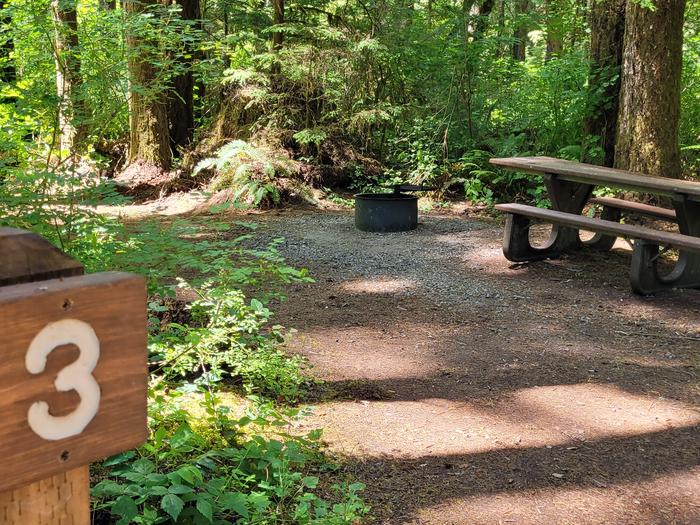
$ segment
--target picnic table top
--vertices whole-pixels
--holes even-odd
[[[679,194],[687,195],[695,200],[700,200],[700,182],[696,182],[653,176],[611,168],[587,164],[544,156],[527,157],[494,158],[489,161],[496,166],[512,170],[541,174],[555,174],[566,180],[590,184],[616,187],[650,193],[666,195]]]

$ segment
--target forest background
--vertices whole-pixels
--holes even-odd
[[[535,177],[492,169],[487,161],[494,156],[549,155],[670,177],[700,179],[700,2],[675,0],[191,0],[0,0],[0,225],[34,230],[84,263],[88,271],[125,270],[146,276],[149,289],[149,441],[142,447],[93,466],[93,523],[287,523],[328,525],[357,523],[370,511],[360,497],[363,485],[345,475],[342,466],[323,454],[319,431],[303,436],[291,430],[304,402],[318,395],[317,383],[301,358],[287,355],[282,348],[291,332],[275,324],[272,309],[290,284],[310,282],[307,272],[286,266],[275,241],[262,248],[255,241],[255,226],[216,214],[221,205],[240,207],[284,205],[327,198],[341,205],[351,204],[343,192],[375,190],[400,182],[434,185],[433,203],[454,199],[486,204],[515,198],[546,206],[545,190]],[[193,190],[210,196],[210,214],[123,221],[96,205],[115,205]]]

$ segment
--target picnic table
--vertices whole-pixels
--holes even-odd
[[[505,257],[515,263],[556,257],[584,246],[600,250],[610,250],[618,236],[633,241],[633,253],[630,272],[631,285],[634,292],[645,295],[669,288],[700,288],[700,182],[664,178],[548,157],[491,158],[492,165],[511,170],[535,174],[543,177],[551,203],[551,210],[516,203],[496,205],[497,209],[507,214],[507,218],[503,247]],[[673,209],[664,208],[616,198],[591,198],[595,186],[610,187],[671,197]],[[678,227],[678,233],[619,222],[622,217],[630,214],[647,216],[674,222]],[[532,246],[529,237],[529,228],[533,219],[553,224],[550,239],[541,246]],[[679,249],[678,260],[673,270],[664,276],[660,273],[657,264],[661,251],[670,248]],[[600,218],[581,215],[588,204],[599,204],[604,208]],[[594,232],[594,237],[587,241],[581,241],[579,230]]]

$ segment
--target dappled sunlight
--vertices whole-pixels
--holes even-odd
[[[400,293],[416,289],[418,285],[415,280],[403,278],[398,278],[378,277],[370,279],[356,279],[344,282],[339,286],[344,291],[355,294],[362,293],[377,293],[381,294]]]
[[[327,380],[371,380],[413,378],[418,374],[432,375],[438,372],[440,364],[437,359],[426,359],[426,355],[434,354],[433,346],[422,340],[417,340],[410,332],[392,331],[360,327],[330,330],[321,329],[309,330],[292,338],[288,347],[292,351],[301,352],[307,357],[318,373]],[[428,338],[432,332],[439,332],[441,328],[431,325],[422,326],[417,323],[411,328],[416,329],[424,328]]]
[[[470,454],[510,448],[543,447],[569,444],[576,447],[592,439],[631,436],[700,424],[700,413],[678,402],[653,396],[633,395],[612,385],[576,384],[525,388],[497,401],[465,402],[430,397],[430,392],[423,392],[424,398],[413,401],[364,401],[334,402],[321,405],[316,409],[330,421],[353,421],[352,425],[339,428],[329,425],[326,436],[344,452],[350,454],[375,455],[390,454],[405,457],[418,457],[430,453],[432,448],[439,449],[442,454]]]
[[[521,525],[539,525],[547,523],[567,524],[596,523],[688,523],[700,521],[700,500],[697,493],[697,488],[700,481],[700,473],[691,470],[675,472],[644,481],[631,483],[617,483],[612,488],[602,481],[594,478],[593,486],[583,487],[566,487],[507,492],[484,495],[466,495],[462,498],[454,497],[437,505],[421,508],[415,512],[418,519],[438,513],[445,518],[445,523],[471,525],[483,524],[510,523]],[[562,521],[561,515],[570,515],[570,520]]]
[[[552,427],[565,435],[583,441],[594,438],[631,435],[693,425],[700,422],[700,412],[675,401],[655,396],[645,396],[629,393],[615,386],[590,383],[588,384],[560,385],[522,389],[514,393],[511,400],[515,403],[510,415],[524,414],[541,423],[548,422]],[[509,411],[503,405],[500,410]]]

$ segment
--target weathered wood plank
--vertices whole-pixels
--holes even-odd
[[[18,229],[2,227],[0,231],[0,286],[49,279],[79,275],[83,274],[83,265],[79,262],[65,254],[41,237],[33,233]]]
[[[553,174],[570,181],[604,186],[615,187],[643,192],[665,195],[681,194],[700,201],[700,182],[687,181],[646,175],[605,167],[586,164],[543,156],[531,157],[492,158],[490,164],[511,170],[540,174]]]
[[[90,521],[89,488],[89,469],[86,465],[66,472],[62,472],[36,482],[5,493],[0,493],[0,524],[5,525],[11,524],[32,525],[89,525]]]
[[[632,239],[643,239],[663,245],[670,245],[690,251],[700,253],[700,238],[671,232],[664,232],[641,226],[622,224],[616,222],[546,209],[520,204],[498,204],[495,208],[503,212],[535,218],[551,223],[575,227],[579,229],[607,234]]]
[[[120,273],[103,273],[0,288],[0,333],[4,334],[0,347],[0,446],[3,454],[3,475],[0,479],[0,493],[80,466],[141,444],[146,439],[146,391],[147,379],[145,285],[141,277]],[[43,437],[28,422],[29,409],[38,401],[47,401],[51,416],[62,416],[71,413],[83,402],[75,391],[58,392],[54,382],[59,374],[86,349],[66,344],[49,352],[45,369],[31,374],[28,368],[27,352],[33,340],[48,324],[68,319],[77,320],[89,324],[99,341],[99,358],[93,371],[79,372],[81,379],[86,372],[93,376],[99,388],[97,413],[78,434],[56,439]]]
[[[626,200],[622,199],[606,197],[598,197],[589,199],[588,204],[596,204],[636,214],[648,216],[670,221],[676,221],[676,213],[674,210]]]

